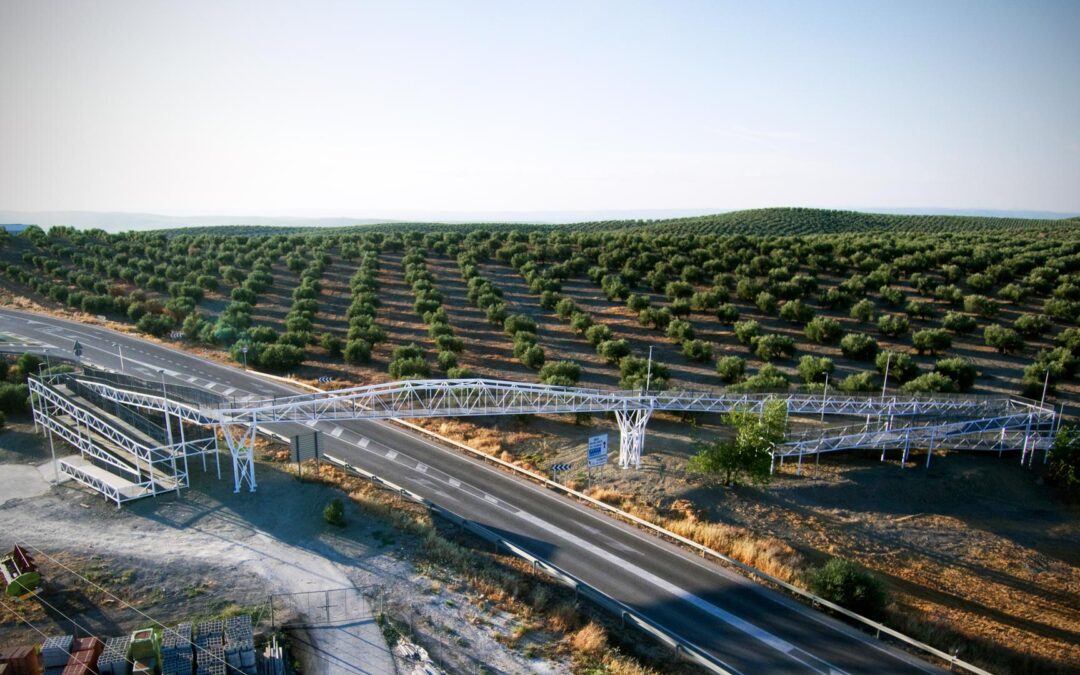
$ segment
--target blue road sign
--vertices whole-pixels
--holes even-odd
[[[590,468],[604,465],[608,462],[608,434],[604,434],[596,436],[590,437],[588,441],[588,465]]]

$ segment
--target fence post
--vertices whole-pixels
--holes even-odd
[[[276,629],[275,615],[274,611],[273,598],[273,594],[269,594],[269,602],[271,625],[272,629]]]

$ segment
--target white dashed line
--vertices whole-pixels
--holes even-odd
[[[416,470],[421,473],[427,473],[428,469],[428,466],[424,464],[420,463],[416,465]]]
[[[365,437],[361,437],[359,441],[358,442],[359,447],[363,448],[367,447],[370,441],[369,439]]]
[[[461,487],[461,483],[458,479],[450,477],[448,480],[449,485],[456,488],[460,488]]]
[[[386,458],[392,460],[396,458],[398,454],[397,452],[393,450],[389,450],[386,454]]]
[[[484,494],[484,499],[489,502],[493,504],[498,504],[498,499],[493,496],[489,494]]]
[[[344,431],[344,427],[336,426],[331,430],[330,435],[335,438],[340,438],[340,437]]]
[[[224,395],[228,396],[235,392],[237,390],[234,388],[229,388],[223,391]]]

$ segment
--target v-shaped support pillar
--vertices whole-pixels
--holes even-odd
[[[242,432],[237,438],[233,432],[235,425],[220,424],[221,430],[231,455],[234,475],[234,493],[240,493],[242,484],[246,482],[249,488],[249,492],[254,492],[257,486],[255,477],[254,454],[254,444],[257,427],[257,419],[253,416],[250,425],[241,426]]]
[[[652,408],[622,411],[615,411],[616,418],[620,433],[620,442],[619,467],[625,469],[632,466],[636,469],[640,469],[641,455],[644,444],[646,425],[652,414]]]

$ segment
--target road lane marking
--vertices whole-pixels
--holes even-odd
[[[484,493],[484,499],[490,503],[494,504],[498,504],[499,502],[497,498],[489,494]]]
[[[367,448],[371,440],[365,437],[361,437],[358,442],[359,447],[363,448]]]
[[[735,615],[720,608],[658,576],[536,516],[525,511],[518,511],[516,515],[534,526],[551,533],[600,558],[620,567],[634,576],[662,589],[739,630],[777,651],[790,656],[795,646],[780,638]]]
[[[448,479],[448,481],[449,485],[456,488],[460,488],[462,484],[461,483],[458,479],[452,477]]]
[[[392,460],[396,458],[398,454],[398,452],[393,450],[388,450],[385,455],[387,459],[388,459]]]
[[[340,426],[336,426],[330,431],[330,435],[335,438],[340,438],[343,432],[344,432],[344,428]]]
[[[235,392],[237,388],[233,388],[231,387],[223,391],[223,395],[228,396]]]
[[[415,468],[417,472],[423,473],[427,473],[428,469],[428,466],[422,463],[418,463]]]

